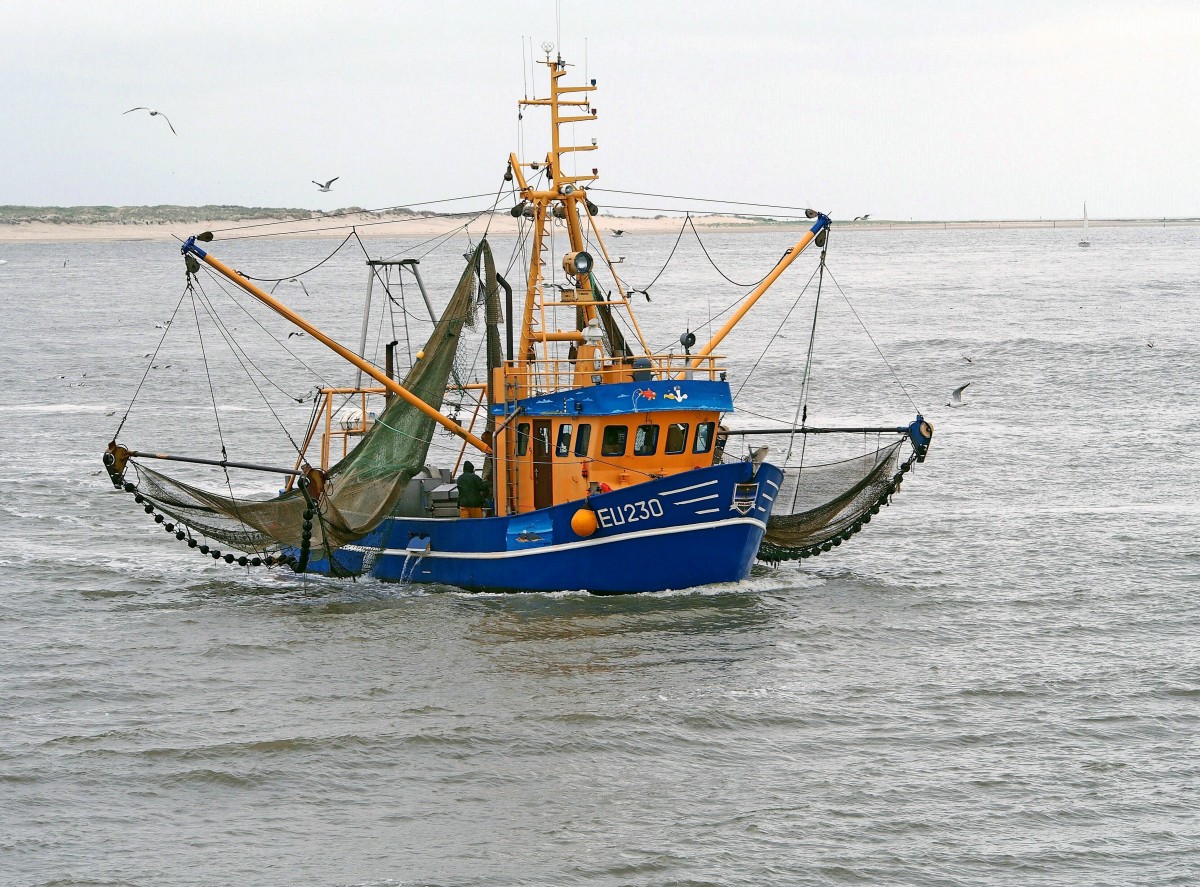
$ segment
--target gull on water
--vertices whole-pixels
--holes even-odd
[[[317,185],[319,192],[329,192],[333,183],[341,177],[334,177],[323,184],[315,180],[311,180],[313,184]]]
[[[159,111],[154,109],[142,106],[132,108],[122,114],[127,114],[136,111],[144,110],[149,112],[150,116],[162,116],[170,128],[173,134],[177,134],[169,119],[166,115]]]
[[[954,407],[961,407],[965,405],[962,396],[965,389],[972,383],[968,382],[954,390],[950,396],[950,400],[947,404],[947,406]]]

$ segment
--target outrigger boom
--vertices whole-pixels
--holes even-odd
[[[213,257],[196,244],[196,236],[191,236],[183,244],[181,251],[185,256],[190,255],[202,261],[295,325],[381,384],[390,392],[400,397],[451,432],[484,453],[490,455],[493,448],[402,386],[377,367],[333,339],[233,269]]]

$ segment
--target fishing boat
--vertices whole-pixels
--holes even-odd
[[[182,246],[189,291],[202,274],[231,283],[343,358],[357,373],[355,384],[321,386],[298,454],[278,465],[217,456],[168,454],[118,441],[124,417],[103,456],[111,481],[188,550],[228,564],[492,591],[584,590],[599,594],[651,592],[744,580],[755,563],[802,560],[830,552],[864,528],[895,495],[905,474],[925,458],[934,430],[922,416],[872,427],[812,427],[805,411],[786,425],[735,430],[726,423],[735,408],[721,343],[807,248],[815,244],[822,281],[831,219],[815,209],[803,212],[804,233],[702,344],[686,329],[671,349],[653,349],[633,313],[632,289],[615,270],[601,235],[590,191],[600,174],[566,162],[598,147],[568,143],[572,128],[598,119],[591,97],[597,81],[568,84],[568,64],[547,52],[548,95],[520,100],[521,111],[548,110],[550,150],[536,160],[509,155],[504,177],[512,192],[510,212],[528,254],[520,302],[497,267],[487,237],[469,250],[459,282],[440,316],[434,310],[415,260],[370,260],[362,340],[357,350],[336,340],[216,255],[213,231],[188,237]],[[401,378],[390,349],[383,367],[366,356],[372,285],[388,267],[415,275],[436,326]],[[854,457],[823,465],[790,462],[791,445],[812,435],[848,435],[874,442]],[[479,382],[458,379],[454,359],[481,309],[487,372]],[[277,473],[284,481],[276,494],[236,495],[227,478],[236,471]],[[451,435],[463,445],[455,466],[431,464],[430,445],[436,433]],[[216,490],[166,473],[170,465],[206,466],[221,473]],[[787,444],[788,456],[775,465],[766,446],[748,448],[755,435]],[[465,424],[447,401],[475,397],[475,417]]]

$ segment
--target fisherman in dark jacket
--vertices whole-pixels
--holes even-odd
[[[475,472],[473,464],[468,460],[463,466],[463,472],[457,480],[456,484],[458,493],[457,498],[461,518],[476,518],[483,517],[483,507],[487,499],[489,491],[488,486]]]

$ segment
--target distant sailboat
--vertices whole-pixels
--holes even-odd
[[[1084,202],[1083,211],[1083,234],[1078,246],[1085,247],[1091,246],[1088,234],[1088,220],[1086,202]]]

